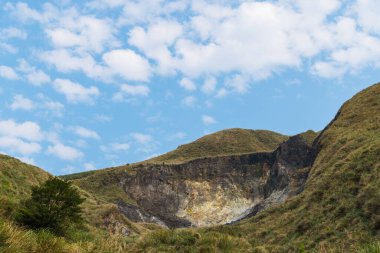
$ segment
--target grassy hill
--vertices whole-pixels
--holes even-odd
[[[31,165],[24,163],[17,159],[9,156],[0,154],[0,213],[10,213],[15,206],[23,199],[29,196],[31,192],[31,187],[40,184],[46,180],[50,175],[50,174],[41,169]]]
[[[198,158],[207,157],[230,155],[259,152],[270,152],[277,148],[279,144],[287,140],[289,136],[282,135],[271,131],[261,130],[252,130],[235,128],[233,129],[228,129],[204,136],[188,144],[182,145],[176,149],[163,155],[144,161],[148,163],[180,163]]]
[[[314,143],[317,154],[304,190],[301,194],[288,200],[283,204],[267,210],[256,216],[233,225],[209,228],[165,231],[160,231],[147,235],[134,246],[135,252],[262,252],[380,252],[380,95],[380,84],[377,84],[359,93],[341,107],[335,118],[321,133]]]
[[[31,165],[24,163],[17,159],[12,157],[0,154],[0,185],[1,183],[0,192],[0,196],[9,196],[20,197],[25,196],[29,194],[32,186],[37,185],[45,181],[49,177],[49,173],[48,173],[41,169]]]
[[[124,217],[119,212],[116,205],[100,197],[100,198],[83,189],[79,188],[82,196],[86,199],[82,206],[86,223],[84,226],[77,230],[70,232],[69,238],[59,237],[55,236],[47,231],[35,231],[24,229],[15,224],[13,220],[13,215],[18,209],[21,201],[30,197],[32,186],[39,185],[49,178],[51,175],[45,171],[37,167],[24,163],[17,159],[4,155],[0,155],[0,253],[36,253],[47,252],[56,253],[87,252],[91,253],[102,252],[124,252],[125,238],[120,235],[120,230],[127,229],[132,237],[155,228],[153,225],[135,224]],[[107,222],[108,226],[104,226]]]

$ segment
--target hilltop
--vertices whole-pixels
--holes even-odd
[[[231,155],[243,154],[261,152],[270,152],[277,148],[279,144],[287,140],[289,137],[275,132],[264,130],[252,130],[246,129],[235,128],[231,129],[227,129],[204,136],[190,143],[182,145],[176,149],[160,156],[144,161],[147,163],[179,163],[204,157],[209,157]]]

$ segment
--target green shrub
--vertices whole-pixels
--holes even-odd
[[[62,235],[71,224],[81,223],[83,221],[82,212],[80,205],[84,200],[77,189],[71,186],[71,184],[54,177],[52,177],[40,186],[32,188],[32,193],[31,198],[26,201],[20,210],[17,216],[17,219],[21,224],[33,229],[48,229],[58,235]]]

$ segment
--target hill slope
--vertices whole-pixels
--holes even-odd
[[[301,194],[289,199],[283,204],[272,208],[256,216],[233,225],[193,230],[177,230],[161,232],[156,232],[147,236],[136,244],[134,250],[139,253],[159,248],[158,252],[171,252],[184,251],[193,252],[208,249],[230,248],[232,252],[303,252],[307,250],[314,250],[324,252],[354,252],[364,244],[379,240],[380,235],[380,84],[376,84],[356,95],[342,106],[335,118],[325,129],[313,143],[315,159],[311,169],[304,190]],[[375,243],[372,250],[362,252],[379,252],[379,244]],[[204,244],[204,239],[209,241],[208,246]]]
[[[41,169],[31,165],[24,163],[17,159],[12,157],[0,154],[0,185],[1,183],[0,192],[1,196],[10,196],[19,197],[28,195],[30,192],[31,186],[37,185],[43,182],[49,177],[49,173],[48,173]]]
[[[271,131],[261,130],[252,130],[235,128],[233,129],[228,129],[204,136],[191,143],[180,146],[176,149],[163,155],[144,161],[148,163],[179,163],[199,158],[208,157],[240,154],[260,152],[270,152],[277,148],[279,144],[287,140],[289,136],[282,135]]]
[[[9,156],[0,154],[0,212],[7,212],[5,213],[11,212],[13,207],[21,200],[29,196],[31,192],[31,187],[40,184],[46,180],[50,175],[50,174],[41,169],[31,165],[24,163],[17,159]]]

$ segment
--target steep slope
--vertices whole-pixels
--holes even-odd
[[[341,107],[335,118],[325,129],[313,143],[313,163],[303,192],[298,195],[287,200],[284,204],[276,206],[257,215],[233,225],[202,229],[185,232],[178,230],[169,231],[165,234],[158,232],[148,235],[134,246],[137,253],[151,250],[154,242],[156,248],[160,248],[159,252],[193,251],[200,250],[200,240],[212,236],[216,238],[228,238],[240,246],[244,245],[246,251],[263,252],[303,252],[313,250],[324,252],[354,252],[364,244],[379,240],[380,224],[380,84],[377,84],[359,93]],[[374,250],[369,252],[379,252],[379,244],[375,243]],[[181,240],[185,235],[187,244]]]
[[[283,202],[286,198],[300,192],[307,177],[308,169],[311,163],[311,147],[302,136],[298,135],[281,144],[274,152],[262,152],[249,154],[197,159],[180,164],[170,165],[161,164],[151,165],[142,165],[135,169],[135,174],[122,176],[120,183],[129,197],[135,200],[138,206],[143,210],[157,217],[169,227],[196,226],[206,226],[229,223],[253,214],[274,204]]]
[[[24,163],[17,159],[12,157],[0,154],[0,185],[1,183],[0,192],[1,196],[11,196],[18,197],[25,196],[29,194],[32,186],[37,185],[45,181],[49,176],[49,174],[43,170],[34,166]]]
[[[43,170],[34,166],[24,163],[17,159],[9,156],[0,154],[0,214],[3,212],[9,213],[19,201],[29,196],[32,186],[38,185],[46,180],[50,175]]]
[[[179,163],[199,158],[208,157],[242,154],[260,152],[269,152],[275,150],[278,146],[281,143],[288,139],[288,137],[271,131],[261,130],[252,130],[235,128],[233,129],[228,129],[204,136],[191,143],[180,146],[176,149],[163,155],[147,160],[146,163]]]

